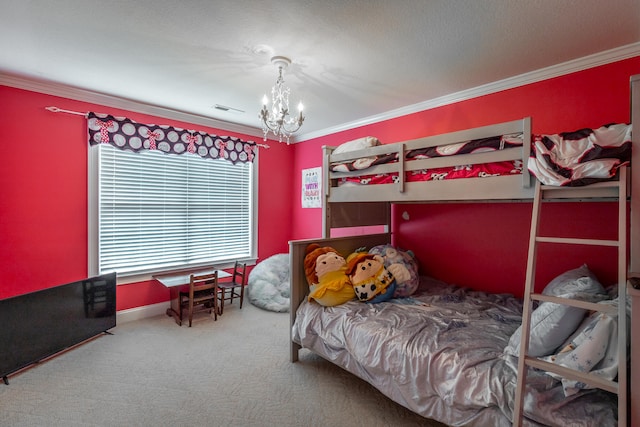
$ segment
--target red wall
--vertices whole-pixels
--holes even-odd
[[[87,276],[87,149],[86,120],[80,116],[49,112],[43,108],[53,105],[64,109],[83,112],[92,111],[127,117],[142,123],[164,124],[262,142],[261,138],[71,100],[8,87],[0,87],[0,299],[80,279]],[[292,170],[280,165],[293,163],[293,150],[285,145],[270,141],[271,149],[259,149],[259,165],[258,253],[261,260],[274,254],[288,251],[287,241],[291,238],[292,204],[290,189]],[[168,300],[168,290],[154,280],[145,282],[117,286],[117,309],[121,310]]]
[[[52,105],[69,110],[103,112],[127,117],[140,122],[166,124],[256,140],[249,136],[7,87],[0,86],[0,299],[80,279],[87,275],[87,155],[86,122],[82,117],[48,112],[43,108]],[[553,133],[629,120],[629,76],[640,73],[640,57],[631,59],[470,100],[417,113],[289,146],[270,141],[271,149],[260,150],[259,181],[258,243],[260,259],[288,250],[287,240],[321,236],[321,209],[301,209],[301,170],[321,165],[321,145],[332,145],[371,134],[386,143],[532,116],[534,133]],[[500,204],[458,204],[402,205],[395,208],[410,213],[410,221],[398,219],[394,226],[396,244],[415,252],[424,272],[440,279],[493,291],[509,291],[520,288],[524,278],[531,207],[529,203]],[[586,205],[553,205],[541,228],[561,228],[561,218],[569,219],[567,229],[572,234],[588,229],[607,235],[614,229],[603,220],[614,209],[610,203]],[[602,254],[573,249],[568,255],[550,251],[539,257],[542,281],[586,261],[604,283],[615,281],[614,256],[606,251]],[[117,286],[117,310],[167,301],[169,291],[154,281]]]
[[[556,133],[587,127],[596,127],[613,122],[629,122],[629,77],[640,73],[640,56],[630,59],[508,90],[315,139],[298,145],[295,158],[297,170],[321,165],[321,145],[336,145],[349,140],[369,135],[378,137],[384,144],[531,116],[534,133]],[[393,228],[396,245],[415,251],[423,272],[445,281],[497,292],[513,292],[519,295],[524,281],[531,211],[531,203],[491,203],[487,204],[431,204],[397,205],[394,212],[395,223]],[[617,219],[616,206],[610,203],[582,204],[563,203],[550,206],[542,220],[542,233],[565,232],[569,235],[584,235],[585,231],[615,239],[616,224],[606,224],[609,218]],[[611,250],[570,248],[561,253],[555,248],[543,248],[538,259],[538,283],[543,285],[557,274],[586,262],[604,284],[615,283],[617,260]],[[302,209],[296,202],[293,235],[297,238],[312,238],[321,236],[321,209]],[[397,213],[407,210],[411,220],[403,221]],[[293,193],[299,194],[300,179]]]

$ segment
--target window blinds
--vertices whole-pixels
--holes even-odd
[[[196,155],[168,155],[159,151],[144,151],[137,153],[117,149],[102,143],[99,148],[98,265],[99,272],[117,271],[120,276],[149,272],[154,272],[192,266],[208,265],[236,259],[252,257],[252,193],[252,163],[233,163],[223,160],[204,159]]]

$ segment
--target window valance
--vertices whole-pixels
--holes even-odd
[[[250,141],[244,141],[236,137],[214,135],[199,131],[188,130],[165,125],[141,124],[127,118],[89,112],[87,116],[88,137],[90,145],[106,143],[120,149],[136,152],[143,150],[156,150],[171,154],[194,153],[204,158],[223,159],[236,163],[252,162],[255,156],[256,144]]]

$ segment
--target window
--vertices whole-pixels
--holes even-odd
[[[141,274],[224,263],[231,260],[255,258],[256,243],[254,217],[254,169],[256,163],[234,163],[219,159],[207,159],[191,154],[172,155],[157,151],[144,150],[138,153],[117,149],[107,143],[90,147],[89,196],[89,269],[92,275],[115,271],[121,276]]]

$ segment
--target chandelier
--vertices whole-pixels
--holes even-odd
[[[273,56],[270,61],[278,68],[278,77],[275,84],[271,90],[271,107],[269,108],[269,100],[266,93],[263,98],[263,106],[259,116],[262,122],[262,129],[264,133],[264,140],[266,140],[269,132],[272,132],[278,139],[280,143],[285,139],[288,145],[290,136],[298,130],[304,122],[303,107],[302,103],[298,104],[299,113],[296,117],[292,117],[289,113],[289,102],[290,88],[284,85],[283,71],[291,64],[291,59],[281,56]]]

